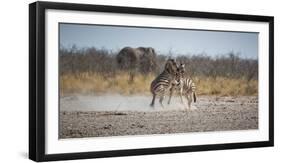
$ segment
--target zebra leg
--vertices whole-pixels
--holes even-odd
[[[191,109],[192,96],[193,95],[188,95],[188,108]]]
[[[170,103],[173,92],[174,88],[172,87],[171,86],[170,91],[168,103],[169,105]]]
[[[164,106],[162,102],[163,102],[164,96],[161,96],[159,100],[160,103],[162,108],[164,109]]]
[[[197,97],[196,92],[193,92],[193,101],[196,102],[197,101]]]
[[[154,94],[153,93],[153,98],[151,103],[150,106],[153,107],[154,107],[155,99],[156,95]]]
[[[181,87],[180,92],[181,103],[184,105],[183,96],[183,87],[182,89]]]
[[[187,110],[191,107],[189,107],[190,101],[190,97],[188,93],[186,95],[185,93],[186,100],[187,98],[188,105],[187,107],[185,103],[185,106],[186,110]]]
[[[185,109],[187,109],[186,104],[183,99],[183,95],[184,96],[188,99],[187,95],[183,93],[183,86],[180,90],[180,94],[181,102]]]
[[[182,105],[183,105],[185,109],[188,109],[185,102],[184,102],[183,98],[183,94],[181,92],[180,96]],[[188,99],[187,95],[186,98]]]

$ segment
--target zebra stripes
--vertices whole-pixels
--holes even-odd
[[[177,70],[176,77],[176,81],[178,82],[174,82],[174,83],[170,89],[170,94],[168,102],[169,105],[171,100],[172,95],[175,90],[179,92],[181,99],[182,104],[184,104],[183,97],[184,96],[185,96],[188,102],[188,108],[192,107],[191,106],[191,102],[193,101],[196,102],[196,86],[192,79],[184,77],[185,69],[185,65],[181,63]]]
[[[152,94],[153,94],[153,98],[151,104],[149,104],[153,107],[154,105],[156,96],[158,96],[160,97],[159,101],[162,107],[164,108],[163,104],[162,103],[166,93],[169,91],[173,84],[173,83],[177,81],[175,80],[178,67],[175,61],[176,60],[170,59],[166,62],[164,71],[154,79],[151,83],[150,89]]]

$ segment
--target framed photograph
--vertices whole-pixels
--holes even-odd
[[[45,161],[125,156],[228,149],[274,146],[273,121],[273,99],[274,18],[270,16],[246,15],[142,8],[47,2],[36,2],[29,5],[29,106],[29,158],[35,161]]]

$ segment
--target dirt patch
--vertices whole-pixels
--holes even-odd
[[[86,110],[79,111],[71,109],[70,111],[66,111],[66,108],[60,111],[60,131],[59,138],[66,138],[97,137],[111,136],[134,135],[160,134],[181,133],[194,132],[215,131],[238,130],[258,129],[258,98],[253,96],[249,97],[211,97],[205,96],[198,99],[198,103],[194,104],[195,109],[185,110],[180,108],[178,109],[150,109],[150,111],[144,110],[146,109],[136,111],[136,109],[128,110],[125,109],[121,110],[112,110],[104,111],[92,109],[92,111]]]

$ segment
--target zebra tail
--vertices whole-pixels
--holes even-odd
[[[195,103],[197,99],[196,100],[197,96],[196,98],[196,94],[197,93],[193,92],[193,98]]]

